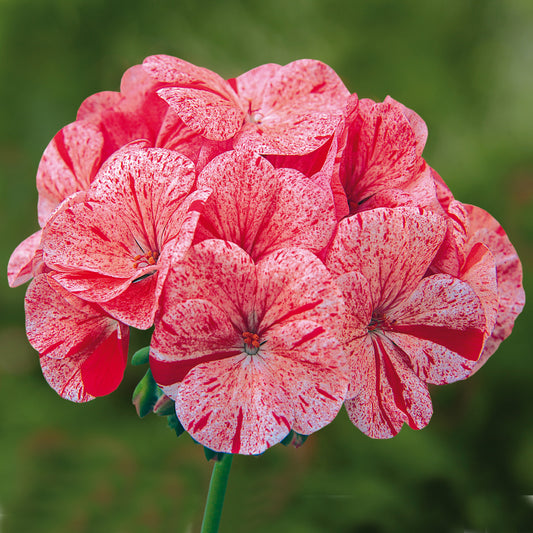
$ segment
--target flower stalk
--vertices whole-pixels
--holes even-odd
[[[233,458],[233,454],[224,454],[220,460],[215,461],[213,469],[207,497],[201,531],[201,533],[217,533],[218,531],[224,500],[229,474]]]

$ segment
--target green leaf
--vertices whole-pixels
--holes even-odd
[[[136,408],[138,416],[142,418],[152,411],[158,400],[163,394],[162,390],[157,385],[149,368],[145,375],[138,384],[133,392],[132,401]]]
[[[297,449],[304,444],[308,437],[308,435],[303,435],[291,430],[287,436],[280,443],[286,446],[292,445]]]
[[[147,364],[149,360],[149,354],[150,348],[151,347],[147,346],[140,349],[134,353],[131,360],[131,364],[134,366],[139,366],[145,364]]]
[[[167,416],[168,424],[169,427],[175,431],[177,437],[178,437],[185,431],[179,420],[174,412],[173,414]]]
[[[167,416],[175,413],[175,403],[172,399],[167,396],[163,394],[156,403],[153,408],[154,413],[160,416]]]
[[[208,461],[212,459],[217,462],[221,461],[222,459],[226,454],[222,452],[216,452],[204,446],[204,452],[205,456]]]

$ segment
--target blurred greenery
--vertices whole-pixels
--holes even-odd
[[[78,105],[93,92],[118,89],[122,72],[152,53],[172,54],[231,77],[265,62],[285,63],[308,56],[331,64],[353,93],[381,100],[388,94],[417,111],[426,121],[430,132],[425,157],[447,182],[458,199],[487,209],[502,223],[523,260],[527,293],[533,265],[533,3],[529,0],[416,0],[396,1],[328,0],[215,1],[131,0],[125,3],[96,0],[0,0],[0,251],[3,268],[16,245],[37,228],[35,174],[42,151],[57,130],[74,119]],[[236,457],[231,474],[221,532],[353,533],[424,532],[533,532],[533,506],[523,495],[533,494],[533,361],[528,329],[533,324],[527,307],[512,334],[486,366],[468,381],[433,389],[435,415],[428,428],[418,432],[405,428],[391,441],[372,441],[355,429],[342,411],[333,424],[311,437],[299,450],[277,446],[260,457]],[[23,302],[25,287],[9,289],[6,282],[0,285],[0,531],[4,532],[193,532],[199,529],[211,468],[202,451],[186,434],[178,439],[158,416],[138,419],[130,397],[143,367],[129,367],[125,381],[114,394],[81,406],[60,399],[42,379],[36,355],[25,339]],[[131,352],[146,344],[147,334],[134,335]]]

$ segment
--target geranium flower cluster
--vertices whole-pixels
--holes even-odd
[[[331,422],[344,404],[352,423],[371,438],[387,438],[396,435],[404,423],[417,430],[428,424],[433,411],[427,384],[446,384],[473,375],[509,334],[525,302],[519,257],[498,222],[479,207],[460,203],[422,156],[428,129],[418,114],[389,97],[380,103],[351,94],[331,67],[314,60],[298,60],[284,66],[268,63],[230,80],[171,56],[153,56],[124,73],[120,91],[96,93],[81,104],[76,121],[59,131],[44,152],[37,174],[39,231],[22,242],[11,257],[7,274],[12,287],[32,279],[25,300],[27,336],[39,354],[44,378],[63,398],[82,403],[117,389],[127,364],[129,328],[154,329],[150,349],[150,370],[157,384],[174,403],[178,419],[194,439],[215,451],[256,455],[292,433],[309,435]]]

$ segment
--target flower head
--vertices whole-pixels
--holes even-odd
[[[485,337],[483,308],[479,299],[467,283],[447,275],[424,276],[442,241],[446,228],[444,220],[434,215],[412,208],[366,210],[339,223],[338,232],[326,257],[326,265],[337,277],[337,282],[342,289],[348,310],[343,336],[349,360],[351,381],[346,406],[351,419],[360,429],[372,437],[381,438],[394,436],[405,422],[415,429],[425,426],[431,417],[432,409],[426,383],[443,384],[467,377],[480,355]]]
[[[209,240],[196,245],[185,261],[174,267],[167,279],[151,347],[150,365],[155,380],[175,402],[178,418],[193,438],[212,449],[229,453],[257,454],[280,441],[292,430],[309,435],[331,421],[342,405],[347,387],[342,346],[335,337],[342,313],[342,298],[325,267],[311,254],[302,250],[286,249],[274,253],[256,263],[237,246],[220,240]]]

